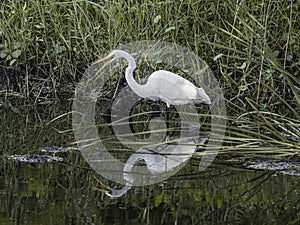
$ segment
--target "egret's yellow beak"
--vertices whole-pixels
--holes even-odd
[[[105,57],[100,59],[101,60],[98,60],[91,65],[95,65],[104,61],[109,60],[97,71],[96,75],[98,75],[98,73],[102,70],[108,65],[111,63],[113,56],[111,55],[109,55]]]
[[[101,188],[93,187],[93,190],[105,193],[106,194],[110,194],[111,192],[110,188],[106,185],[99,179],[95,176],[92,177],[104,188]]]
[[[113,58],[113,55],[109,55],[105,57],[104,57],[99,60],[97,60],[97,61],[93,63],[94,64],[92,65],[97,64],[106,60],[110,60]],[[109,61],[109,62],[110,62],[111,61]]]

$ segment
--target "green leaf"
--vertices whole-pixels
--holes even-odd
[[[287,40],[289,36],[289,33],[286,32],[282,34],[282,38],[284,41],[288,41]]]
[[[39,29],[43,29],[45,27],[42,25],[34,25],[35,28]]]
[[[4,52],[0,52],[0,58],[2,59],[6,57],[8,55]]]
[[[9,65],[12,66],[16,61],[16,59],[12,59],[14,60],[11,60]]]
[[[57,54],[63,53],[66,49],[66,47],[64,46],[58,46],[56,49]]]
[[[223,203],[222,199],[217,199],[217,207],[218,209],[222,208],[223,204]]]
[[[278,57],[279,53],[280,53],[279,50],[275,50],[273,53],[275,57]]]
[[[14,44],[14,48],[13,46],[14,50],[21,48],[19,47],[21,47],[21,43],[19,42],[15,42]]]
[[[207,203],[210,203],[210,192],[209,191],[205,191],[205,199]]]
[[[172,31],[170,30],[175,30],[176,29],[175,26],[172,26],[168,28],[165,30],[165,33]]]
[[[288,61],[292,61],[293,57],[293,56],[289,54],[288,56],[287,54],[286,60]]]
[[[240,69],[245,69],[247,65],[247,63],[245,62],[239,67],[237,68]]]
[[[18,49],[19,50],[14,50],[16,51],[12,52],[12,57],[15,59],[19,57],[21,55],[22,51]]]
[[[155,198],[155,205],[154,203],[155,207],[157,207],[162,203],[163,199],[163,195],[157,195]]]
[[[11,107],[11,108],[14,113],[18,113],[19,114],[21,112],[20,109],[14,106]]]
[[[154,21],[153,19],[154,24],[158,23],[161,18],[161,15],[157,15],[154,19]]]
[[[219,54],[212,59],[215,61],[216,61],[223,56],[223,54]]]
[[[246,91],[248,89],[248,85],[240,85],[239,88],[240,91]]]

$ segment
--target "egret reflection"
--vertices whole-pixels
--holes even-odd
[[[106,185],[100,180],[98,178],[94,177],[97,181],[102,187],[100,188],[94,187],[94,191],[95,190],[103,192],[108,196],[112,198],[117,198],[122,196],[128,192],[135,183],[142,183],[144,178],[146,180],[154,176],[161,176],[175,170],[178,170],[184,166],[188,159],[190,159],[196,148],[196,145],[194,141],[189,141],[184,144],[176,145],[164,145],[158,146],[152,149],[148,149],[142,148],[138,150],[130,156],[125,165],[123,171],[123,178],[125,182],[125,186],[120,189],[115,189],[110,187]],[[136,166],[141,163],[146,166]],[[134,173],[133,169],[134,167],[137,167]]]

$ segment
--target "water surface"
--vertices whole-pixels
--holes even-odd
[[[102,177],[92,170],[86,162],[79,151],[69,151],[54,154],[64,160],[45,163],[26,163],[8,158],[13,155],[40,154],[52,155],[52,153],[42,152],[43,147],[52,145],[67,147],[74,140],[70,114],[59,118],[50,123],[48,122],[61,115],[71,111],[71,101],[67,101],[53,102],[47,105],[38,105],[34,107],[24,106],[16,107],[14,111],[11,107],[1,108],[1,122],[0,195],[0,224],[147,224],[264,224],[299,224],[300,218],[299,210],[300,206],[299,177],[283,174],[276,170],[259,170],[244,167],[248,160],[241,161],[237,160],[231,161],[219,156],[207,170],[199,172],[199,164],[200,158],[192,157],[181,171],[165,181],[151,186],[139,187],[134,187],[122,197],[115,199],[111,199],[102,193],[91,189],[99,185],[92,176]],[[108,185],[118,188],[123,187],[107,180],[101,179]]]

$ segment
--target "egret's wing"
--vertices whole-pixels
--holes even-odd
[[[187,80],[175,74],[168,71],[161,70],[153,73],[149,78],[147,83],[144,88],[147,90],[149,97],[152,96],[158,97],[164,101],[168,103],[175,104],[185,104],[193,100],[197,99],[197,90],[194,84]]]

